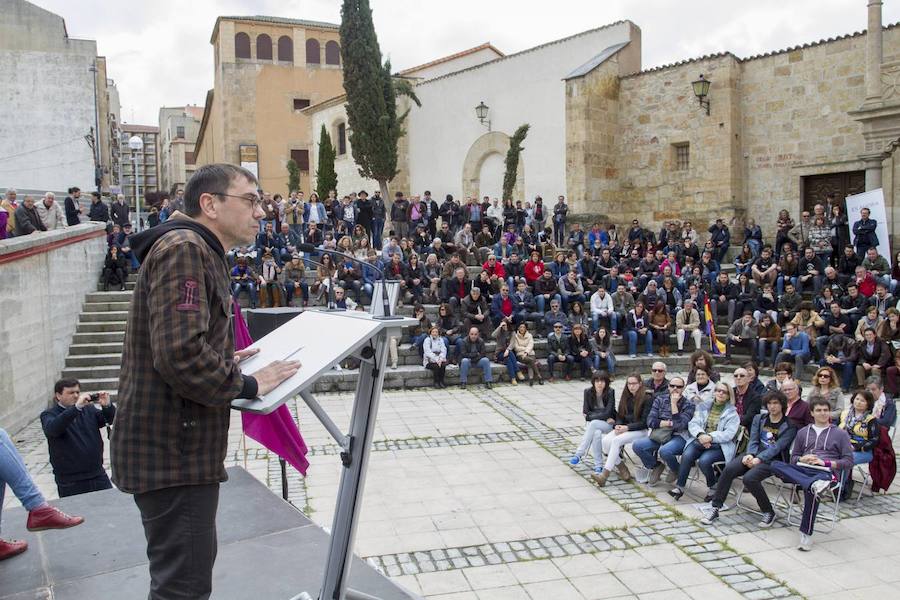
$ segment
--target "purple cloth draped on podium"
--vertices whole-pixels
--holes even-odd
[[[305,476],[309,465],[306,456],[308,449],[296,424],[291,415],[287,405],[283,404],[273,412],[266,415],[242,412],[242,422],[244,433],[283,459]],[[248,328],[236,303],[233,303],[234,318],[235,350],[244,349],[253,343]]]

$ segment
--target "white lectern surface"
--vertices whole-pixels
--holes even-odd
[[[234,408],[250,412],[267,414],[310,385],[337,362],[357,350],[382,328],[400,328],[416,324],[415,319],[407,318],[391,321],[374,320],[371,315],[358,311],[326,312],[307,310],[254,343],[249,348],[260,348],[259,353],[241,364],[243,374],[251,375],[275,360],[299,360],[302,365],[295,375],[267,394],[256,399],[236,399],[231,403]]]

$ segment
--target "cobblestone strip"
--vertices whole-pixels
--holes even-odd
[[[637,547],[665,543],[665,539],[647,527],[633,527],[624,529],[591,530],[586,532],[505,542],[376,556],[366,558],[371,565],[391,577],[490,565],[504,564],[541,559],[566,557],[603,552],[632,549]]]
[[[416,438],[389,440],[381,440],[373,442],[373,451],[377,452],[388,451],[448,447],[489,444],[506,442],[523,441],[530,439],[527,435],[519,431],[507,432]],[[266,448],[252,448],[245,450],[238,448],[232,453],[231,460],[238,461],[249,460],[266,459],[270,454]],[[335,444],[321,444],[308,447],[308,456],[326,456],[339,454],[339,447]]]
[[[632,483],[613,478],[608,481],[602,492],[644,523],[647,531],[677,545],[694,560],[743,596],[752,600],[772,598],[786,598],[800,600],[801,596],[781,582],[772,578],[758,567],[747,557],[740,555],[717,540],[713,532],[709,531]],[[564,462],[572,453],[571,442],[559,431],[545,425],[532,415],[514,403],[493,392],[486,391],[481,394],[481,399],[523,430],[535,441]],[[589,481],[591,470],[583,462],[574,466],[565,463]]]
[[[415,438],[391,440],[378,440],[373,443],[373,452],[385,451],[432,448],[461,446],[520,441],[524,441],[529,438],[519,430],[506,432],[475,434],[463,434],[451,436],[446,436]],[[339,447],[335,444],[314,445],[310,450],[310,455],[335,455],[339,453]]]

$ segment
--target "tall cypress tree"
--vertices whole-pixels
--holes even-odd
[[[372,12],[368,0],[343,0],[341,12],[342,18],[340,29],[341,51],[343,66],[343,83],[347,98],[346,106],[352,155],[362,177],[377,180],[384,200],[389,201],[388,184],[397,174],[397,142],[404,133],[403,124],[408,111],[398,116],[396,106],[397,91],[391,76],[389,62],[383,64],[380,50],[372,19]],[[418,105],[418,100],[406,85],[401,92],[410,96]]]
[[[291,193],[300,189],[300,173],[298,164],[293,159],[289,159],[286,165],[288,173],[288,191]]]
[[[336,153],[330,137],[324,124],[321,127],[316,174],[316,192],[320,199],[327,198],[329,190],[337,190],[338,180],[334,165],[335,163]]]
[[[510,146],[505,161],[505,171],[503,183],[503,200],[512,199],[512,194],[516,181],[520,154],[523,149],[522,144],[527,135],[530,125],[528,124],[523,124],[515,132],[510,141]]]

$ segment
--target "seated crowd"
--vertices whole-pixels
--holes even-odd
[[[232,290],[236,300],[245,292],[252,307],[326,303],[333,286],[342,306],[368,304],[380,274],[401,284],[401,302],[439,305],[439,316],[433,324],[424,310],[413,337],[427,367],[423,344],[435,324],[449,364],[461,362],[463,345],[474,327],[483,342],[498,341],[497,362],[508,365],[510,378],[540,380],[540,369],[530,365],[535,349],[516,336],[522,322],[532,339],[547,337],[549,376],[554,377],[557,362],[568,379],[577,368],[583,378],[600,366],[614,373],[613,341],[621,339],[629,355],[668,356],[672,344],[680,355],[691,342],[695,351],[710,345],[708,322],[724,327],[717,336],[727,360],[737,348],[765,367],[791,361],[798,381],[810,362],[835,369],[844,393],[871,375],[881,375],[895,394],[900,364],[900,313],[894,295],[900,272],[878,253],[873,223],[866,209],[851,230],[838,202],[817,206],[795,224],[785,210],[779,216],[774,244],[766,243],[759,226],[749,219],[743,228],[743,241],[731,274],[721,267],[731,243],[731,230],[718,218],[702,237],[689,222],[667,222],[658,234],[634,220],[621,236],[615,224],[568,225],[565,197],[549,210],[538,197],[533,204],[469,199],[461,205],[448,195],[441,205],[428,194],[409,198],[398,191],[389,210],[377,193],[371,200],[364,191],[337,199],[333,193],[322,203],[313,193],[307,203],[298,193],[286,199],[264,195],[265,214],[255,246],[232,250]]]
[[[751,361],[734,370],[734,386],[721,382],[709,363],[693,367],[688,377],[668,376],[664,362],[655,362],[646,381],[632,373],[617,400],[609,373],[597,370],[583,396],[584,436],[569,462],[575,466],[593,454],[593,480],[603,488],[614,470],[621,481],[634,478],[624,459],[624,449],[630,444],[640,467],[636,480],[654,487],[662,479],[669,484],[668,494],[677,501],[684,496],[696,465],[696,481],[706,484],[703,524],[711,525],[719,518],[735,479],[742,478],[743,490],[755,499],[761,516],[759,527],[770,527],[776,519],[774,505],[762,483],[772,477],[804,493],[798,549],[809,552],[819,504],[824,499],[849,498],[854,486],[852,471],[856,465],[888,462],[897,465],[891,439],[897,416],[894,398],[885,394],[879,376],[871,376],[849,398],[845,407],[835,404],[826,384],[814,384],[803,399],[799,382],[791,378],[792,363],[778,365],[779,375],[765,385],[759,380],[756,365]],[[886,489],[892,479],[891,469],[870,469],[873,490]],[[836,376],[829,366],[819,371],[822,381]]]

